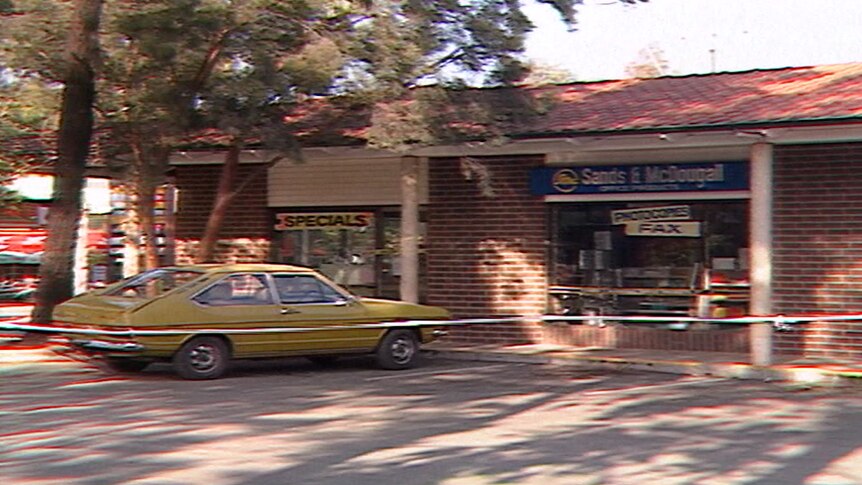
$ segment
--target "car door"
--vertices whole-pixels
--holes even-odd
[[[325,352],[335,350],[367,350],[374,349],[384,329],[374,328],[367,329],[341,328],[359,324],[373,324],[365,307],[356,299],[313,274],[272,274],[285,324],[291,329],[284,334],[286,349],[291,352],[300,353]]]
[[[283,325],[283,315],[266,273],[233,273],[212,283],[196,293],[190,298],[197,310],[199,327],[210,327],[216,332],[222,330],[230,338],[233,348],[233,355],[237,357],[257,357],[282,355],[285,351],[285,341],[278,329]],[[253,329],[260,329],[260,332],[247,332]]]

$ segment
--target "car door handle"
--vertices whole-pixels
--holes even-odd
[[[281,308],[280,312],[283,316],[284,315],[299,313],[299,310],[297,310],[290,308]]]

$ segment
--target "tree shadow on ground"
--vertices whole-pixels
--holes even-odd
[[[58,373],[4,386],[0,399],[0,470],[5,482],[170,484],[175,483],[248,484],[315,483],[319,484],[668,483],[753,483],[858,483],[858,474],[834,481],[853,466],[852,454],[861,446],[862,401],[857,389],[796,392],[763,383],[645,374],[589,371],[549,366],[453,362],[429,357],[421,368],[403,372],[385,372],[375,369],[372,360],[360,356],[323,368],[298,358],[241,364],[227,378],[215,381],[180,381],[161,365],[138,376],[108,376],[92,372]]]

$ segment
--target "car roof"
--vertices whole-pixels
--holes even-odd
[[[173,266],[172,269],[196,271],[207,273],[222,273],[245,272],[283,272],[306,273],[316,273],[313,269],[306,267],[282,264],[264,263],[240,263],[238,264],[201,264]]]

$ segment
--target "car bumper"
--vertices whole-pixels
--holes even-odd
[[[118,352],[140,352],[146,349],[145,347],[139,343],[130,341],[120,342],[114,342],[96,339],[74,339],[69,342],[75,346],[88,350],[95,351]]]

